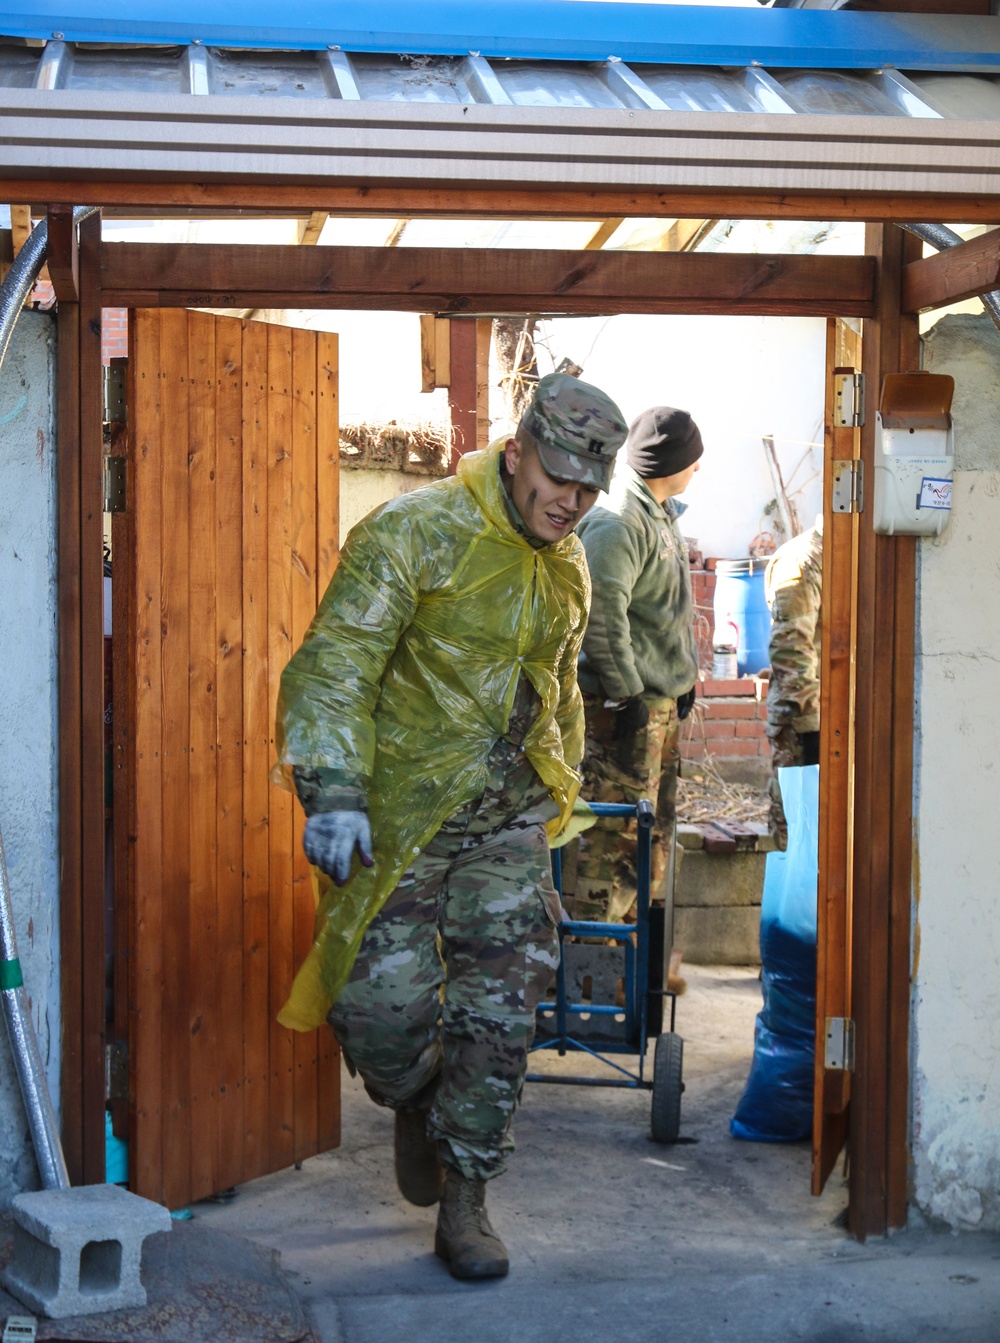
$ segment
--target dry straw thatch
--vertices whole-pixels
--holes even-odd
[[[341,464],[347,467],[396,471],[435,476],[445,475],[448,470],[452,437],[450,427],[436,422],[404,423],[366,420],[362,422],[342,424],[340,428]]]

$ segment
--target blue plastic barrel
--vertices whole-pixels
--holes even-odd
[[[715,646],[732,644],[736,647],[738,675],[752,674],[769,665],[770,614],[766,603],[764,580],[767,559],[717,560],[716,565],[716,582],[713,603],[715,627],[713,642]]]

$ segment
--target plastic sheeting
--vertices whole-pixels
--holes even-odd
[[[760,936],[764,1005],[756,1020],[754,1050],[749,1078],[729,1129],[734,1137],[759,1141],[794,1141],[810,1137],[812,1129],[816,995],[817,886],[818,869],[818,766],[779,768],[778,775],[789,832],[788,850],[768,854],[762,902]]]
[[[524,739],[524,752],[561,810],[553,834],[569,819],[580,783],[574,768],[583,755],[583,710],[576,682],[576,662],[587,619],[590,584],[582,546],[574,535],[537,550],[516,532],[508,516],[498,464],[502,442],[461,458],[457,475],[385,504],[349,534],[336,573],[301,646],[282,675],[277,730],[279,773],[289,787],[293,765],[332,770],[331,783],[363,789],[368,797],[375,867],[357,868],[342,889],[317,872],[318,907],[314,943],[278,1019],[287,1027],[307,1031],[322,1022],[345,982],[365,929],[408,866],[449,816],[481,793],[487,781],[486,759],[495,741],[506,733],[519,678],[525,674],[540,696],[541,708]]]

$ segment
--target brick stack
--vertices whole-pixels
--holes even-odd
[[[766,735],[766,680],[756,676],[730,680],[705,679],[697,688],[696,711],[683,725],[681,747],[683,760],[695,761],[709,754],[717,760],[732,760],[762,757],[769,761],[770,750]]]
[[[128,353],[127,342],[127,309],[102,309],[102,361],[106,366],[112,358],[126,357]]]

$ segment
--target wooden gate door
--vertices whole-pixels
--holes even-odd
[[[844,1067],[828,1066],[827,1043],[828,1024],[851,1019],[851,964],[855,663],[858,575],[858,514],[833,506],[834,477],[849,475],[844,465],[860,458],[859,428],[843,423],[842,397],[838,397],[837,376],[861,370],[861,336],[846,320],[830,319],[827,325],[824,488],[824,558],[821,621],[821,718],[816,1059],[815,1066],[812,1190],[819,1195],[846,1140],[851,1071]]]
[[[308,866],[300,850],[301,813],[288,793],[269,782],[278,676],[303,634],[336,563],[338,544],[337,337],[170,308],[133,313],[129,365],[129,488],[126,554],[115,553],[116,589],[125,575],[129,677],[127,766],[128,858],[125,862],[131,1189],[173,1209],[327,1149],[339,1142],[339,1059],[329,1029],[296,1036],[274,1020],[311,940],[314,905]]]

